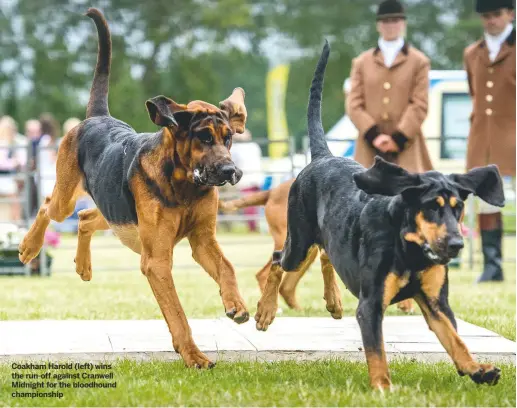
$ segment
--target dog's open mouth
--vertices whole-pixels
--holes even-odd
[[[434,263],[439,264],[445,265],[446,264],[450,261],[449,257],[445,256],[445,257],[439,255],[433,250],[428,242],[425,242],[422,247],[423,252],[426,257],[431,261]]]

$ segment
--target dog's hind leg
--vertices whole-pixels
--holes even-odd
[[[343,310],[341,298],[341,292],[336,278],[336,274],[334,269],[325,250],[321,248],[320,257],[321,266],[324,282],[324,298],[326,302],[326,308],[334,319],[341,319],[343,315]]]
[[[76,265],[76,271],[84,282],[92,279],[91,254],[90,247],[92,234],[96,231],[110,229],[110,227],[98,208],[82,210],[78,213],[79,218],[78,231],[78,243],[76,255],[74,261]]]
[[[77,136],[78,128],[76,127],[66,135],[61,143],[58,153],[56,167],[57,171],[56,176],[56,182],[51,196],[47,197],[39,209],[35,220],[31,227],[19,246],[19,257],[20,261],[26,264],[36,257],[39,253],[44,243],[44,234],[51,220],[62,222],[74,212],[77,196],[80,192],[81,173],[78,165],[77,154]]]
[[[258,303],[257,311],[255,317],[257,330],[266,331],[269,326],[273,321],[276,315],[278,308],[278,300],[279,290],[284,272],[280,264],[280,260],[282,253],[281,251],[275,251],[273,254],[273,260],[271,269],[267,281],[265,289]],[[309,249],[307,258],[297,267],[300,269],[290,272],[295,274],[302,270],[306,270],[314,260],[314,259],[317,254],[317,247]]]
[[[308,224],[307,221],[299,219],[296,209],[290,209],[288,213],[288,229],[283,251],[281,263],[283,269],[287,272],[300,270],[300,264],[306,260],[309,248],[315,243],[312,239],[313,233]]]
[[[291,272],[284,274],[279,290],[280,295],[281,295],[289,307],[296,310],[301,310],[296,298],[296,288],[299,282],[316,258],[318,254],[318,248],[314,245],[308,252],[306,261],[302,263],[297,271]]]
[[[272,266],[272,259],[271,257],[265,265],[264,265],[260,271],[255,274],[256,278],[258,282],[261,293],[263,293],[266,285],[267,279],[269,275],[271,266]]]

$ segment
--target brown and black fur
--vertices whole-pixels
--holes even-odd
[[[235,200],[219,202],[219,208],[225,212],[237,211],[239,209],[254,206],[264,206],[265,216],[269,230],[274,242],[274,251],[281,251],[287,235],[287,218],[289,190],[296,179],[292,179],[282,183],[270,190],[257,192]],[[319,250],[315,247],[308,256],[307,268],[284,275],[279,289],[279,293],[290,308],[297,310],[301,309],[296,297],[296,287],[307,270],[316,258],[319,251],[322,272],[324,280],[324,300],[326,300],[326,308],[331,314],[333,318],[340,319],[343,313],[340,290],[335,278],[335,271],[324,250]],[[272,264],[272,256],[267,263],[255,275],[262,293],[264,290]],[[411,298],[397,303],[397,307],[407,313],[411,313],[413,309]]]
[[[460,374],[470,376],[475,383],[497,384],[501,371],[495,366],[476,362],[457,333],[455,318],[448,301],[448,262],[458,255],[464,245],[459,226],[463,216],[464,202],[471,193],[495,206],[504,207],[504,195],[502,181],[496,166],[477,168],[465,174],[444,175],[435,171],[413,174],[378,157],[371,168],[366,169],[353,160],[332,156],[325,141],[321,117],[321,100],[324,74],[330,50],[326,44],[316,70],[310,92],[308,112],[308,126],[312,159],[310,164],[300,172],[290,190],[288,202],[288,231],[283,251],[273,253],[273,265],[255,317],[258,330],[265,330],[274,319],[276,310],[275,298],[283,272],[295,270],[305,261],[310,249],[315,246],[323,247],[336,271],[346,286],[359,300],[356,316],[360,327],[372,387],[388,388],[391,383],[384,347],[382,325],[385,309],[389,305],[412,297],[419,306],[430,328],[436,335],[450,356]]]
[[[239,199],[219,202],[219,208],[226,212],[235,211],[241,208],[263,205],[268,226],[274,242],[274,251],[281,251],[287,234],[287,200],[289,191],[294,179],[284,182],[270,190],[254,193]],[[296,310],[301,309],[296,298],[296,288],[298,283],[320,252],[321,268],[324,280],[324,297],[327,309],[335,319],[341,319],[343,312],[340,290],[335,277],[335,272],[324,251],[314,248],[310,253],[304,267],[295,272],[283,276],[279,292],[289,307]],[[264,291],[272,263],[271,257],[259,272],[255,275],[262,293]]]
[[[244,130],[246,115],[243,89],[236,88],[230,98],[220,103],[220,108],[202,101],[194,101],[186,105],[179,104],[161,95],[146,102],[151,120],[161,128],[158,132],[137,134],[129,125],[110,116],[108,108],[108,92],[111,51],[110,32],[101,11],[92,8],[86,13],[96,24],[99,41],[98,59],[85,120],[65,136],[58,151],[56,184],[52,193],[40,208],[36,219],[19,247],[20,260],[25,263],[37,256],[43,243],[44,233],[51,219],[60,222],[73,213],[77,197],[86,191],[95,201],[97,208],[80,211],[77,254],[75,259],[77,272],[85,282],[92,278],[90,242],[93,232],[111,228],[125,246],[141,255],[141,271],[147,278],[170,330],[174,349],[181,355],[186,365],[207,368],[215,365],[196,347],[175,287],[171,272],[173,248],[183,237],[189,240],[194,258],[218,284],[226,314],[239,324],[248,320],[249,314],[239,291],[233,267],[223,254],[215,238],[215,232],[218,197],[216,185],[238,182],[243,173],[232,162],[229,151],[233,134]]]

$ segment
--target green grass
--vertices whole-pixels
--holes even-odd
[[[66,396],[63,400],[16,399],[10,398],[10,366],[0,363],[0,405],[61,405],[65,406],[160,405],[214,405],[297,406],[301,405],[328,406],[342,405],[365,406],[515,406],[515,365],[502,365],[502,380],[496,387],[478,386],[468,379],[457,375],[451,363],[425,364],[407,361],[390,363],[395,390],[384,395],[369,390],[366,364],[342,361],[257,363],[221,363],[213,370],[204,373],[185,369],[181,362],[140,362],[122,361],[115,366],[115,375],[118,386],[116,390],[65,390]],[[161,314],[145,277],[140,273],[138,256],[116,243],[112,237],[96,236],[93,240],[93,281],[83,283],[74,272],[75,237],[65,239],[62,248],[53,252],[55,273],[49,278],[2,277],[0,282],[2,303],[0,315],[1,320],[51,319],[162,319]],[[507,262],[504,266],[506,281],[501,284],[476,285],[475,280],[481,271],[478,263],[472,271],[464,261],[462,268],[450,270],[450,303],[457,317],[497,332],[515,341],[515,262]],[[217,286],[192,260],[188,243],[182,242],[175,251],[173,275],[178,292],[188,318],[217,317],[225,315]],[[260,294],[254,276],[270,255],[272,245],[269,237],[254,235],[221,235],[220,239],[224,252],[236,267],[239,287],[253,316]],[[328,316],[323,299],[323,285],[319,266],[316,262],[299,285],[298,295],[303,311],[291,311],[281,302],[284,316]],[[345,316],[354,316],[358,301],[342,287]],[[505,239],[505,256],[515,258],[515,239]],[[386,314],[400,314],[394,306]],[[479,262],[479,250],[476,246],[475,257]],[[123,267],[128,271],[114,271]]]
[[[62,399],[26,398],[10,398],[11,389],[9,383],[10,369],[0,365],[1,386],[8,392],[0,392],[0,404],[12,406],[100,406],[305,406],[515,406],[515,368],[512,364],[502,366],[503,378],[496,387],[480,386],[463,377],[459,377],[448,363],[424,364],[420,362],[400,361],[391,363],[392,378],[396,385],[393,390],[382,394],[378,391],[371,391],[367,383],[366,364],[331,360],[317,362],[233,363],[219,363],[214,370],[202,371],[185,369],[181,363],[123,361],[114,367],[114,379],[117,383],[117,388],[104,390],[66,389]]]

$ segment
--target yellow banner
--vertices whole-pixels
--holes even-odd
[[[266,82],[267,113],[268,127],[268,139],[272,141],[279,140],[287,140],[289,136],[285,109],[286,93],[288,81],[289,69],[289,65],[279,65],[269,71]],[[269,157],[274,158],[282,157],[287,154],[289,149],[287,143],[271,143],[269,146]]]

